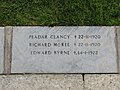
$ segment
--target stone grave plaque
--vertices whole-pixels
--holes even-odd
[[[117,57],[116,42],[115,29],[114,27],[110,27],[102,26],[104,27],[98,26],[72,26],[64,27],[66,26],[48,27],[41,27],[37,26],[35,27],[13,27],[13,35],[12,56],[12,65],[11,69],[12,73],[117,73]]]
[[[3,73],[3,63],[4,51],[4,28],[2,27],[0,27],[0,74]]]

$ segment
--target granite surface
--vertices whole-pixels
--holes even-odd
[[[87,74],[83,77],[85,77],[85,89],[83,90],[120,90],[120,75],[118,74]]]
[[[29,74],[31,75],[1,75],[0,78],[0,90],[83,90],[83,86],[82,75],[65,75],[63,74],[59,75],[47,74],[37,75],[33,75]]]

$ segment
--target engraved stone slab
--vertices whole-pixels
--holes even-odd
[[[0,74],[3,73],[3,63],[4,51],[4,28],[2,27],[0,27]]]
[[[114,27],[110,27],[102,26],[104,27],[94,26],[80,26],[72,26],[64,27],[66,26],[50,27],[42,27],[36,26],[38,27],[14,27],[13,30],[13,36],[12,57],[12,67],[11,72],[14,73],[117,73],[117,59],[116,42],[115,29]]]

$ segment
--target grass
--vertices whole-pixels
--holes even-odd
[[[120,25],[120,0],[0,0],[0,26],[19,25],[37,25],[48,26],[65,25],[65,26],[72,25],[81,25],[110,25],[108,26],[115,25]]]

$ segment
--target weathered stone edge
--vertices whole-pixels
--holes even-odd
[[[1,46],[1,47],[0,54],[1,52],[0,58],[1,58],[0,63],[1,67],[0,65],[0,74],[3,74],[4,68],[4,64],[3,66],[4,60],[3,61],[4,57],[4,27],[0,27],[0,29],[1,33],[0,31],[1,35],[0,33],[1,40],[0,38],[1,41],[0,42],[2,42],[0,46]],[[2,55],[3,56],[1,56],[1,55]]]
[[[120,75],[120,26],[116,26],[116,28],[115,26],[116,30],[117,42],[117,54],[118,56],[117,55],[118,59],[117,61],[118,67],[118,72]]]
[[[11,67],[12,53],[12,39],[13,31],[13,27],[11,26],[6,26],[4,32],[4,70],[3,74],[10,74],[11,72]]]

